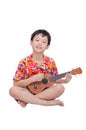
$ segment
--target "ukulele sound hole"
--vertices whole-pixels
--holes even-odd
[[[48,81],[45,77],[43,80],[42,78],[42,83],[45,84],[49,83],[48,82]]]

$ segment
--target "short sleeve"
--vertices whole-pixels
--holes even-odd
[[[54,59],[46,56],[45,58],[45,62],[48,73],[49,73],[54,76],[54,75],[58,74],[58,72],[55,61],[53,60]]]
[[[51,61],[51,71],[53,76],[58,74],[58,70],[55,62],[52,58]]]
[[[13,78],[13,80],[20,80],[25,78],[25,72],[26,74],[25,65],[25,61],[23,60],[21,60],[18,65],[17,69]]]

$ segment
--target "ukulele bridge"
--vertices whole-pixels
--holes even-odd
[[[36,83],[33,83],[34,90],[35,89],[37,89],[37,87]]]

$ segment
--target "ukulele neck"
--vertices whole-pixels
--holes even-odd
[[[60,74],[50,77],[49,76],[49,81],[52,82],[64,77],[66,77],[64,76],[68,73],[71,73],[69,72],[71,71]]]

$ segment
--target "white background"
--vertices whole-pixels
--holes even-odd
[[[45,129],[54,130],[79,130],[86,130],[86,83],[85,79],[86,71],[86,57],[85,59],[86,51],[85,47],[86,41],[86,7],[85,0],[2,0],[0,3],[0,129],[5,130],[19,130],[17,129],[24,130],[41,130],[39,129],[47,130]],[[59,72],[60,73],[65,72],[78,67],[82,68],[83,72],[81,75],[73,76],[71,82],[65,85],[65,93],[59,98],[64,101],[65,106],[63,107],[58,106],[48,107],[34,105],[28,104],[26,108],[20,107],[9,95],[9,89],[12,85],[12,79],[19,61],[23,58],[31,53],[31,46],[29,45],[30,37],[33,31],[37,29],[41,29],[41,28],[49,31],[52,37],[51,47],[44,53],[55,59]]]

